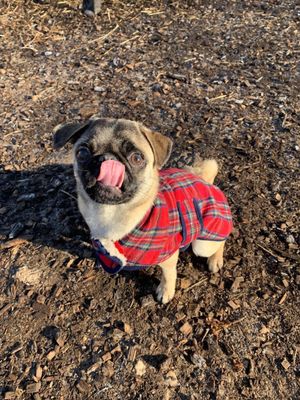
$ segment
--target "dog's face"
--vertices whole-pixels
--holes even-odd
[[[74,168],[79,194],[87,194],[89,199],[99,204],[119,204],[126,203],[133,199],[142,199],[152,187],[157,171],[168,159],[171,151],[172,143],[170,139],[158,133],[153,132],[136,122],[126,120],[110,119],[94,117],[85,123],[81,124],[66,124],[56,127],[54,135],[54,148],[60,148],[69,141],[74,142]]]

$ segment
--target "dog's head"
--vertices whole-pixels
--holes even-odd
[[[119,204],[128,202],[133,199],[141,199],[147,196],[147,192],[152,188],[158,171],[166,162],[169,158],[172,146],[172,142],[169,138],[148,129],[140,123],[122,119],[97,118],[96,116],[84,123],[68,123],[57,126],[54,131],[54,148],[59,149],[69,142],[74,143],[74,168],[79,194],[87,194],[92,201],[102,204]]]

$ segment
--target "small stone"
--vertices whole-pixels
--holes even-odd
[[[193,353],[191,357],[191,362],[196,366],[201,369],[204,369],[206,365],[206,360],[200,355],[196,353]]]
[[[184,278],[182,280],[181,278],[180,285],[181,289],[185,289],[189,287],[191,284],[191,283],[190,279]]]
[[[54,350],[50,351],[47,355],[47,359],[50,361],[56,356],[56,352]]]
[[[282,367],[286,370],[288,370],[290,366],[290,364],[286,358],[284,358],[284,359],[281,363]]]
[[[142,362],[144,361],[141,360],[137,361],[137,362],[135,366],[136,375],[139,376],[143,376],[146,372],[146,365]]]
[[[188,336],[193,330],[193,329],[189,322],[186,322],[181,326],[180,331],[182,333],[186,336]]]
[[[141,305],[142,307],[146,307],[154,305],[155,303],[154,299],[152,295],[147,295],[149,296],[145,296],[141,298]]]
[[[28,194],[23,194],[21,195],[17,198],[17,202],[26,201],[34,200],[36,198],[36,194],[34,193],[26,193]]]
[[[80,393],[88,393],[91,389],[90,385],[85,381],[81,380],[76,386],[76,387]]]
[[[41,364],[37,364],[36,367],[35,376],[38,381],[40,380],[42,376],[43,370],[40,365]]]
[[[179,383],[175,372],[173,371],[169,371],[166,376],[165,382],[167,386],[171,387],[175,387],[179,385]]]
[[[124,332],[128,334],[129,335],[131,335],[133,332],[133,330],[129,324],[125,323],[124,324]]]
[[[106,91],[106,89],[104,87],[100,86],[95,86],[94,89],[95,93],[96,92],[102,93]]]
[[[276,193],[275,198],[278,202],[281,201],[282,198],[280,194],[278,193]]]
[[[286,242],[290,244],[294,244],[296,241],[293,235],[292,234],[288,234],[290,235],[287,235],[286,240]]]
[[[39,392],[39,391],[41,388],[41,382],[36,382],[38,383],[34,383],[27,385],[26,389],[26,393],[34,394],[35,393]]]
[[[51,56],[53,54],[52,51],[47,51],[43,54],[45,54],[45,56]]]
[[[270,332],[270,329],[264,325],[263,325],[259,332],[261,333],[259,334],[266,334]]]

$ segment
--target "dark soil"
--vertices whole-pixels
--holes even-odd
[[[254,1],[105,1],[101,15],[94,19],[83,16],[78,9],[80,1],[40,1],[2,0],[0,9],[1,53],[0,63],[1,113],[0,276],[0,396],[6,399],[132,399],[227,400],[232,399],[299,400],[300,242],[299,160],[300,156],[299,118],[299,6],[292,0]],[[93,113],[142,121],[148,126],[170,136],[175,144],[171,165],[182,166],[192,163],[195,154],[216,158],[222,166],[217,182],[227,195],[233,211],[235,229],[226,248],[226,265],[219,275],[209,275],[204,260],[195,258],[188,250],[180,256],[178,287],[174,300],[165,307],[153,299],[159,275],[158,269],[112,277],[95,268],[87,228],[77,209],[72,167],[65,163],[66,150],[56,154],[51,145],[53,127],[61,122],[87,119]]]

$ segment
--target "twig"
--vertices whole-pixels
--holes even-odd
[[[77,198],[71,194],[67,192],[62,189],[60,189],[60,193],[61,192],[69,196],[75,200],[77,201]]]
[[[258,248],[259,247],[269,254],[276,258],[277,258],[277,255],[270,250],[261,245],[262,244],[257,243]]]
[[[183,82],[187,82],[187,77],[185,75],[179,74],[168,72],[166,73],[166,77],[171,79],[178,80]]]
[[[7,312],[5,311],[8,311],[12,306],[11,302],[10,304],[7,304],[0,309],[0,316],[1,316]]]
[[[241,322],[245,319],[246,319],[246,316],[243,317],[237,320],[230,322],[229,322],[225,324],[224,323],[224,328],[227,328],[231,326]]]
[[[113,29],[104,35],[98,38],[94,39],[90,41],[89,42],[89,43],[93,43],[99,41],[104,40],[108,37],[119,28],[119,27],[118,23]]]
[[[186,288],[184,291],[187,292],[192,289],[196,287],[201,285],[202,283],[206,282],[208,278],[204,277],[194,284]]]
[[[227,96],[227,95],[222,95],[212,98],[210,98],[206,101],[211,102],[221,99],[228,97]]]
[[[118,44],[120,45],[120,46],[125,44],[129,42],[134,40],[140,36],[141,35],[136,35]]]
[[[295,255],[287,252],[276,249],[275,251],[281,255],[281,256],[292,259],[296,261],[300,261],[300,256]],[[277,258],[280,256],[276,254],[272,251],[268,249],[261,245],[262,244],[257,243],[257,246],[274,257]]]

